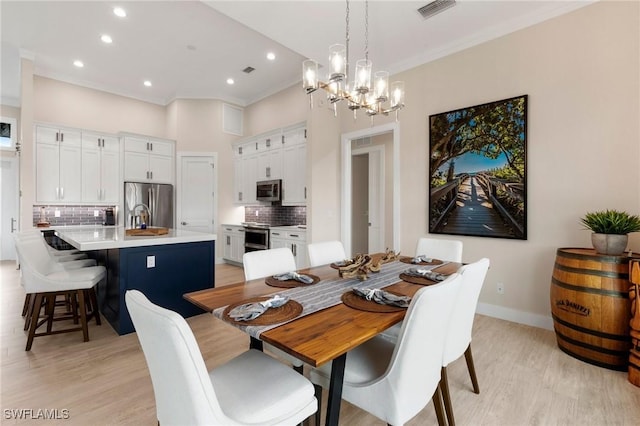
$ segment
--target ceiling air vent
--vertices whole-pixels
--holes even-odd
[[[250,66],[248,66],[242,71],[248,74],[254,71],[256,69]]]
[[[418,9],[418,11],[422,16],[425,19],[429,18],[455,5],[455,0],[436,0]]]

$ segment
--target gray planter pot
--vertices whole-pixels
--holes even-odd
[[[593,233],[591,237],[592,243],[597,253],[608,255],[620,255],[626,250],[628,239],[628,235],[610,234],[603,234]]]

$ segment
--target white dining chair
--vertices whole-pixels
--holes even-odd
[[[427,237],[420,237],[417,243],[415,256],[424,255],[432,258],[445,261],[458,262],[462,262],[462,257],[463,245],[462,241],[449,239],[438,239]]]
[[[246,281],[271,276],[271,275],[295,271],[296,269],[295,259],[292,252],[289,248],[274,248],[276,249],[261,250],[244,253],[243,258],[244,275]],[[292,365],[295,370],[302,374],[304,365],[302,361],[267,343],[263,343],[263,348],[278,357],[284,359]]]
[[[346,254],[342,242],[336,240],[334,241],[328,241],[313,243],[309,243],[307,247],[310,267],[312,267],[329,264],[333,262],[344,260],[346,259]]]
[[[478,300],[490,263],[489,259],[483,258],[478,261],[461,267],[458,271],[462,278],[461,290],[453,309],[453,313],[446,337],[442,368],[442,392],[448,424],[454,426],[455,424],[447,377],[447,365],[464,355],[475,394],[480,392],[471,350],[472,331]]]
[[[439,385],[447,326],[450,320],[453,306],[460,290],[461,278],[458,274],[453,274],[443,282],[422,288],[415,293],[406,314],[400,334],[396,342],[377,336],[367,341],[347,353],[342,393],[342,399],[370,413],[388,424],[398,426],[404,424],[417,414],[432,400],[441,425],[443,416]],[[322,366],[310,370],[310,378],[316,388],[316,397],[320,403],[321,388],[328,389],[330,385],[331,363],[327,363]],[[321,420],[316,416],[316,425]]]
[[[317,401],[313,393],[313,387],[308,380],[272,358],[256,350],[251,349],[208,372],[194,335],[184,318],[177,313],[153,304],[138,290],[129,290],[124,297],[148,366],[155,395],[157,420],[161,426],[182,425],[294,425],[302,422],[317,410]]]

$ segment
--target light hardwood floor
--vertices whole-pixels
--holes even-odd
[[[26,339],[21,312],[24,294],[14,262],[0,262],[1,398],[2,424],[127,425],[156,425],[154,396],[146,364],[135,333],[119,337],[104,320],[102,326],[90,325],[90,342],[83,343],[80,332],[36,338],[31,352],[24,352]],[[449,366],[449,378],[456,421],[460,425],[640,425],[640,389],[627,382],[626,373],[616,372],[589,365],[568,356],[557,348],[553,332],[477,315],[475,320],[473,350],[481,391],[478,396],[472,392],[464,360],[460,359]],[[187,319],[199,344],[208,368],[213,368],[247,349],[249,340],[245,334],[207,314]],[[13,409],[68,409],[69,420],[49,420],[17,421],[7,416],[7,411]],[[344,425],[384,425],[382,421],[343,401],[340,423]],[[216,284],[222,285],[242,280],[242,268],[219,264],[216,268]],[[407,424],[415,425],[437,424],[432,405],[430,404]]]

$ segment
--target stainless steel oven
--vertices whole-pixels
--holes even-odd
[[[249,252],[259,250],[264,250],[269,249],[269,230],[268,226],[266,227],[257,226],[245,225],[245,241],[244,245],[245,249],[245,252]]]

